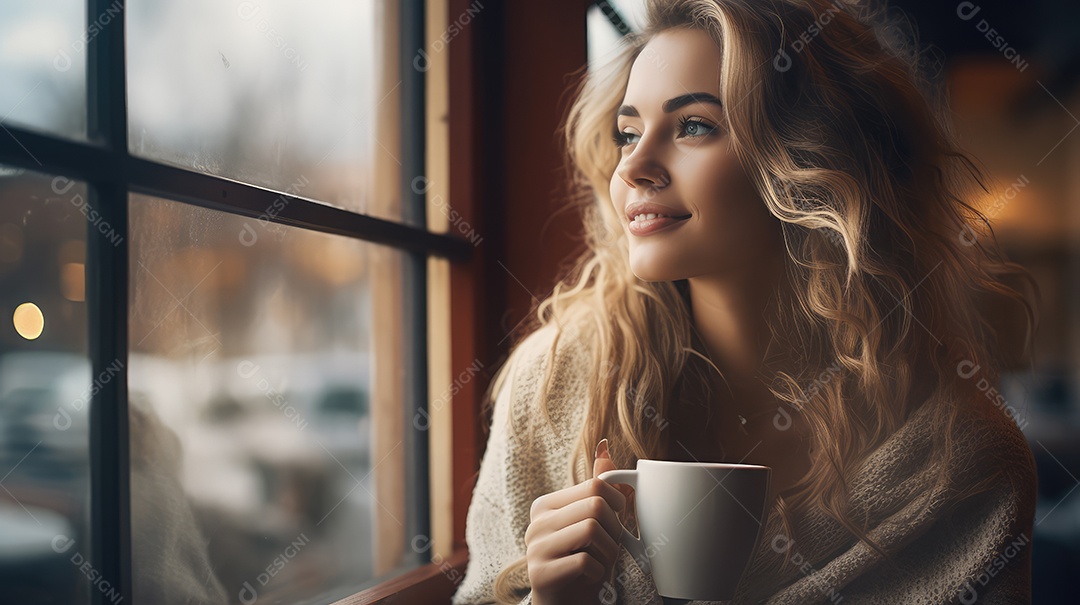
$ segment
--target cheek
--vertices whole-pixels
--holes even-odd
[[[690,196],[705,220],[711,223],[721,220],[728,224],[746,229],[761,222],[764,217],[770,216],[757,192],[734,155],[729,153],[725,153],[720,157],[693,167],[694,173],[702,176],[694,182],[694,190]]]
[[[609,196],[617,211],[621,205],[624,206],[625,195],[626,193],[626,185],[616,176],[611,179],[609,183]]]
[[[612,207],[616,216],[621,219],[624,215],[627,197],[627,187],[617,176],[615,180],[609,185],[609,194]]]
[[[701,177],[693,181],[693,189],[686,197],[700,220],[688,234],[687,243],[712,258],[750,258],[783,244],[778,220],[770,212],[735,156],[728,154],[705,165],[695,165],[692,173]]]

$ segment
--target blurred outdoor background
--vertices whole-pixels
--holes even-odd
[[[5,602],[85,603],[94,580],[71,563],[76,553],[89,557],[88,411],[91,396],[114,372],[92,377],[88,352],[84,273],[87,236],[130,237],[129,387],[131,411],[133,575],[136,588],[161,582],[159,557],[204,557],[230,603],[246,599],[292,603],[360,585],[375,576],[371,417],[374,275],[401,262],[399,253],[353,239],[316,233],[143,195],[131,195],[129,234],[120,234],[86,212],[86,185],[20,169],[0,167],[0,396],[0,592]],[[261,0],[254,2],[128,0],[127,15],[130,150],[137,155],[392,219],[394,207],[370,203],[379,70],[381,7],[375,2]],[[80,140],[87,137],[86,37],[110,20],[108,12],[88,21],[82,0],[0,3],[0,114],[6,122]],[[164,519],[189,516],[196,524],[167,528]],[[56,535],[75,540],[58,553]]]

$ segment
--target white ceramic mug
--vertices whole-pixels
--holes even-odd
[[[630,485],[635,491],[635,503],[640,539],[624,528],[620,541],[646,574],[651,574],[659,596],[678,599],[719,601],[731,600],[760,539],[768,504],[772,468],[766,466],[725,463],[683,462],[639,459],[636,470],[613,470],[602,473],[599,478],[609,483]]]

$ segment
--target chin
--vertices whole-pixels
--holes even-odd
[[[672,271],[670,267],[663,263],[655,262],[655,259],[644,260],[640,259],[636,260],[631,257],[631,270],[638,279],[648,282],[652,282],[671,281],[683,278]]]

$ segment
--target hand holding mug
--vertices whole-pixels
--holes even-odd
[[[600,603],[601,584],[610,576],[619,553],[619,539],[624,530],[616,514],[626,506],[626,498],[620,490],[599,478],[599,474],[616,469],[610,459],[605,438],[597,447],[592,478],[573,486],[541,496],[533,502],[530,513],[530,523],[525,533],[526,557],[534,605],[573,603],[587,604]]]

